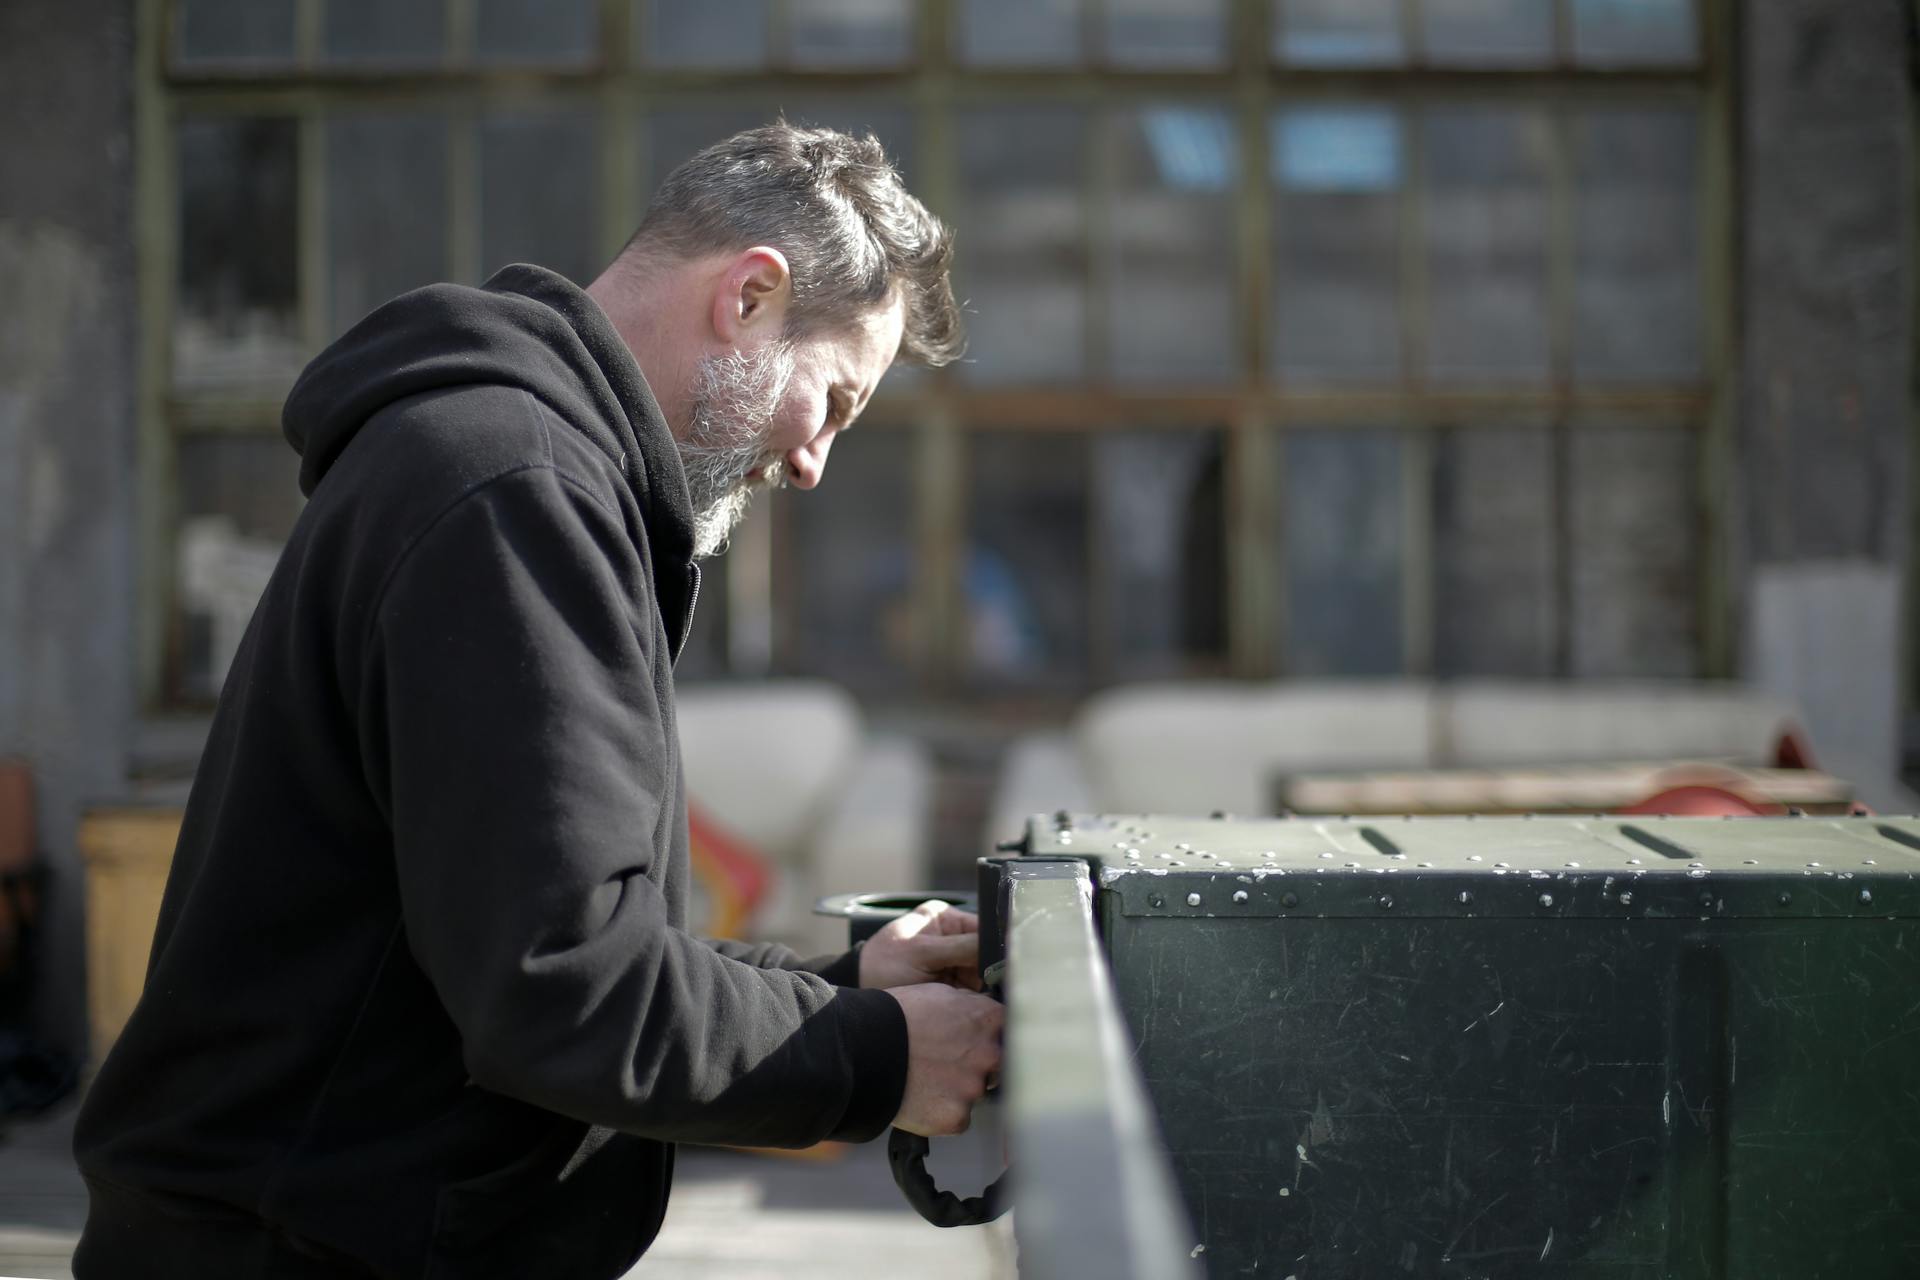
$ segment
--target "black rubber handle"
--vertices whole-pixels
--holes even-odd
[[[930,1224],[944,1228],[985,1224],[1000,1217],[1011,1207],[1005,1194],[1009,1174],[1004,1173],[977,1196],[963,1199],[952,1192],[937,1187],[925,1164],[930,1145],[927,1138],[895,1127],[888,1137],[888,1158],[894,1180],[911,1206]]]

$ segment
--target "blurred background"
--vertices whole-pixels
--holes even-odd
[[[774,116],[878,134],[918,195],[956,226],[973,349],[946,371],[895,370],[816,491],[765,501],[711,573],[681,676],[701,878],[713,927],[824,941],[806,906],[817,893],[967,883],[972,860],[1036,808],[1302,808],[1614,808],[1672,788],[1676,763],[1716,765],[1711,787],[1752,808],[1858,801],[1904,810],[1920,747],[1914,711],[1915,29],[1913,0],[53,0],[3,0],[0,25],[0,753],[18,761],[4,837],[13,1024],[80,1061],[112,1036],[144,965],[143,921],[226,663],[301,504],[277,409],[304,361],[369,309],[406,288],[532,260],[586,283],[630,234],[662,176],[700,146]]]

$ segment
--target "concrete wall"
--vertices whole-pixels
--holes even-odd
[[[1915,221],[1911,47],[1914,12],[1909,0],[1766,0],[1741,5],[1741,393],[1736,472],[1743,514],[1733,540],[1744,611],[1743,673],[1802,704],[1827,764],[1890,776],[1898,769],[1893,709],[1904,704],[1900,663],[1859,661],[1862,653],[1898,654],[1909,527],[1909,454],[1913,429],[1913,232]]]
[[[41,846],[53,872],[38,1011],[42,1034],[77,1052],[84,1034],[79,865],[73,836],[81,804],[120,791],[131,711],[133,461],[135,445],[134,269],[132,243],[132,14],[128,0],[5,0],[0,9],[0,296],[0,754],[25,756],[38,776]]]

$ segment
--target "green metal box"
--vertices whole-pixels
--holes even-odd
[[[1089,858],[1096,878],[1095,911],[1121,1009],[1209,1275],[1312,1278],[1417,1276],[1718,1277],[1920,1277],[1920,821],[1882,818],[1229,820],[1062,815],[1032,823],[1026,853]]]

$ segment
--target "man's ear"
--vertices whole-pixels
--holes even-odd
[[[722,345],[738,349],[752,345],[760,335],[778,335],[784,328],[792,287],[789,262],[777,248],[758,246],[741,252],[722,271],[714,298],[712,321],[715,335]]]

